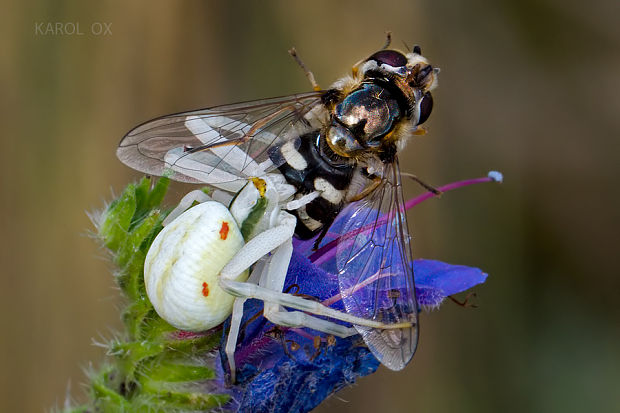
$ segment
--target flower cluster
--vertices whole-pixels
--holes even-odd
[[[262,317],[262,302],[250,299],[245,305],[242,331],[235,356],[235,362],[238,367],[236,384],[231,390],[232,400],[230,404],[237,411],[267,411],[271,412],[308,411],[320,404],[326,397],[355,382],[357,378],[373,373],[380,364],[358,335],[347,338],[337,338],[307,329],[285,328],[273,324]],[[335,269],[335,251],[338,240],[338,228],[334,228],[330,241],[316,251],[312,250],[313,241],[295,241],[295,250],[289,267],[285,284],[285,291],[311,297],[338,310],[344,310],[340,296],[338,279]],[[445,298],[469,289],[485,281],[488,276],[477,268],[449,264],[433,260],[418,259],[413,262],[417,303],[424,309],[437,309]],[[444,191],[481,182],[501,181],[501,175],[492,172],[488,177],[458,182],[438,189]],[[409,201],[405,206],[409,208],[431,197],[431,192]],[[225,353],[220,350],[221,366],[228,366]],[[224,335],[222,347],[227,339]],[[325,240],[330,240],[329,233]]]
[[[262,313],[262,303],[257,300],[248,300],[244,312],[243,331],[235,357],[238,366],[236,386],[231,389],[232,401],[238,411],[265,411],[274,412],[309,411],[330,395],[344,387],[355,382],[357,378],[373,373],[380,364],[365,345],[359,335],[346,338],[336,338],[306,329],[288,329],[274,325],[258,315]],[[416,260],[413,265],[416,276],[416,295],[421,306],[435,309],[446,297],[463,291],[485,281],[487,275],[475,267],[457,266],[431,260]],[[295,252],[289,270],[285,287],[290,292],[301,291],[324,302],[336,303],[339,296],[337,277],[324,271],[298,252]],[[225,353],[221,350],[222,366],[227,366]]]

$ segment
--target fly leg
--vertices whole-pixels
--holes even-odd
[[[305,76],[307,77],[310,82],[312,86],[314,91],[320,91],[321,89],[316,81],[314,76],[312,72],[306,66],[298,55],[296,49],[293,47],[288,51],[289,53],[304,72]]]
[[[454,296],[448,296],[448,298],[456,304],[462,307],[467,307],[475,308],[479,307],[475,304],[472,304],[468,301],[473,297],[477,297],[477,294],[474,292],[472,292],[467,295],[463,301],[461,301],[457,300]]]
[[[296,341],[290,339],[286,339],[286,330],[278,326],[275,326],[264,334],[276,340],[280,341],[283,348],[285,354],[288,358],[293,359],[293,357],[290,352],[291,351],[295,352],[299,350],[300,346]],[[289,350],[289,346],[290,344],[290,351]]]
[[[401,172],[401,176],[403,176],[407,177],[411,179],[430,192],[437,196],[441,195],[443,192],[431,185],[425,182],[415,175],[410,173],[405,172]]]

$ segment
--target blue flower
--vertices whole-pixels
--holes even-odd
[[[304,412],[312,410],[326,398],[359,378],[374,373],[380,364],[358,335],[345,338],[336,338],[308,329],[285,328],[272,324],[262,316],[262,301],[248,300],[245,305],[242,326],[235,355],[237,370],[237,383],[228,389],[233,399],[227,407],[234,411],[271,412]],[[311,242],[296,241],[285,284],[285,292],[303,294],[329,304],[333,308],[344,310],[339,294],[338,277],[328,270],[335,267],[333,251],[321,248],[318,252],[311,253]],[[454,265],[432,260],[419,259],[413,261],[416,298],[421,308],[437,308],[446,297],[462,292],[486,280],[487,275],[479,269],[460,265]],[[438,189],[445,191],[479,182],[499,181],[497,176],[490,173],[488,177],[454,183]],[[228,374],[225,370],[228,365],[223,348],[227,338],[225,333],[221,347],[218,375],[222,383]],[[433,195],[425,194],[406,203],[409,208]],[[228,321],[223,330],[228,331]]]

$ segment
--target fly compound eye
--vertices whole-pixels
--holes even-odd
[[[328,134],[328,138],[332,144],[336,143],[337,136],[340,146],[352,151],[360,145],[367,147],[379,146],[381,137],[388,133],[392,129],[395,119],[399,118],[400,112],[397,102],[391,98],[390,94],[385,89],[373,84],[365,84],[347,96],[335,109],[335,118],[338,124],[344,126],[349,133]],[[349,136],[353,137],[343,142],[341,138]]]
[[[334,121],[328,130],[326,136],[329,147],[338,155],[347,157],[364,149],[357,141],[350,131],[342,125],[336,121]]]
[[[392,50],[382,50],[377,52],[372,55],[367,59],[368,61],[372,60],[376,61],[379,66],[383,64],[395,67],[403,67],[407,64],[408,60],[404,55],[399,52]]]
[[[420,88],[424,88],[431,81],[432,77],[430,76],[432,72],[438,73],[438,68],[437,71],[430,65],[427,65],[421,68],[419,64],[415,66],[413,76],[409,80],[409,86],[414,87]]]
[[[419,114],[420,112],[418,124],[419,125],[425,122],[431,114],[433,106],[433,99],[431,93],[427,92],[422,98],[419,105]]]

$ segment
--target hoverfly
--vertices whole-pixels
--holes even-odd
[[[416,349],[418,334],[418,308],[415,297],[411,251],[400,178],[398,155],[411,135],[425,132],[421,125],[429,118],[433,105],[431,91],[437,84],[438,69],[430,65],[417,45],[409,53],[389,49],[389,40],[383,48],[355,65],[351,74],[338,80],[328,89],[322,91],[293,49],[291,53],[313,85],[314,91],[306,93],[221,106],[164,116],[147,122],[130,131],[120,143],[116,154],[122,162],[139,171],[156,176],[165,175],[182,182],[206,184],[231,194],[238,193],[251,178],[268,176],[279,185],[281,206],[296,217],[295,236],[303,240],[314,239],[316,249],[326,234],[335,231],[348,236],[338,247],[336,264],[343,304],[348,314],[385,325],[398,324],[399,328],[371,328],[359,324],[355,327],[375,356],[390,369],[400,370],[408,363]]]

